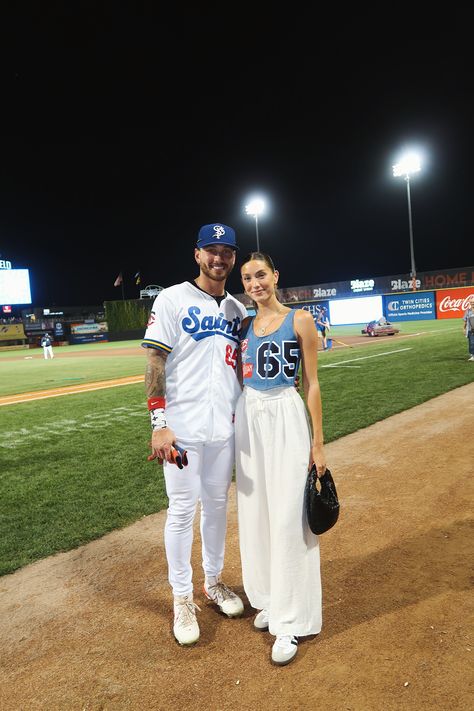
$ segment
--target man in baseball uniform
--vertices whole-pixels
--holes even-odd
[[[322,306],[318,313],[316,324],[317,329],[321,334],[323,342],[323,350],[328,350],[327,337],[327,333],[330,328],[329,320],[327,316],[327,309]]]
[[[205,594],[228,617],[237,617],[243,613],[243,601],[222,582],[227,514],[227,498],[234,465],[234,408],[241,390],[236,373],[237,352],[241,322],[247,314],[245,307],[225,291],[226,280],[234,266],[237,248],[234,229],[221,223],[203,225],[199,232],[194,256],[200,270],[198,278],[163,289],[155,299],[142,345],[147,348],[147,365],[145,381],[152,426],[152,456],[164,461],[164,476],[169,503],[164,535],[170,583],[174,597],[174,635],[181,645],[191,645],[199,640],[199,630],[193,593],[191,558],[194,519],[198,500],[201,506],[200,525]],[[185,451],[188,464],[180,469],[175,463],[176,451]]]
[[[48,359],[48,357],[53,360],[54,356],[51,338],[47,332],[43,336],[40,345],[43,347],[44,359]]]

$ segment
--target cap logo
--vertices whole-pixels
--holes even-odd
[[[210,223],[200,227],[196,246],[200,249],[212,245],[217,245],[217,244],[230,246],[234,250],[238,249],[235,239],[235,231],[230,227],[221,223]]]

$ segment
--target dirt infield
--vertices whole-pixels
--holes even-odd
[[[192,649],[180,649],[172,635],[170,597],[163,544],[164,511],[75,550],[48,558],[0,579],[0,655],[2,670],[0,708],[4,711],[104,711],[189,709],[194,711],[319,709],[323,711],[464,711],[471,707],[474,689],[472,623],[474,616],[472,554],[474,541],[472,516],[473,480],[474,384],[470,384],[327,445],[328,459],[338,486],[342,509],[337,526],[321,537],[324,624],[320,636],[302,641],[296,660],[286,668],[275,668],[268,663],[272,639],[269,634],[253,632],[252,614],[242,589],[237,536],[235,489],[231,488],[225,578],[243,597],[247,607],[243,619],[229,620],[220,615],[202,596],[198,524],[196,520],[193,563],[202,640]]]

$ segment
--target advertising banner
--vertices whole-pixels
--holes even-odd
[[[51,328],[53,323],[49,320],[46,321],[44,320],[39,322],[27,322],[25,328],[27,334],[36,335],[40,332]]]
[[[108,341],[108,333],[93,333],[91,334],[83,334],[75,335],[71,334],[68,339],[69,344],[74,345],[87,343],[104,342]]]
[[[384,313],[388,321],[391,322],[414,320],[428,320],[436,318],[436,309],[435,296],[434,292],[416,292],[418,293],[406,294],[388,295],[384,296]]]
[[[333,299],[346,298],[352,296],[367,296],[373,294],[387,294],[399,292],[431,291],[442,288],[453,287],[462,287],[474,284],[474,266],[455,269],[450,269],[441,271],[419,272],[415,278],[411,278],[408,274],[402,274],[380,277],[354,277],[347,281],[283,288],[278,289],[280,300],[289,306],[293,302],[311,301],[317,299]],[[237,294],[236,298],[246,306],[251,306],[251,300],[244,294]]]
[[[474,295],[474,286],[461,288],[442,289],[436,292],[436,308],[437,318],[441,319],[454,318],[462,318],[465,310],[467,309],[467,297]]]
[[[84,322],[80,323],[75,323],[71,324],[71,334],[68,340],[70,344],[92,343],[108,340],[108,326],[106,322]]]
[[[5,341],[26,339],[23,324],[7,324],[9,325],[0,324],[0,341]]]
[[[429,289],[434,289],[458,287],[468,286],[474,284],[474,267],[465,267],[467,268],[445,270],[443,271],[435,271],[425,272],[421,274],[422,282],[422,288]]]
[[[72,323],[70,327],[71,334],[77,335],[81,335],[103,333],[107,333],[108,327],[106,322],[83,322],[79,323]]]
[[[298,304],[294,303],[287,304],[290,308],[295,309],[299,309],[301,308],[309,311],[312,315],[315,322],[322,307],[327,309],[327,313],[329,313],[329,301],[311,301]]]
[[[278,290],[281,301],[291,307],[291,302],[300,301],[311,301],[315,299],[334,299],[353,296],[366,296],[385,293],[384,292],[390,291],[390,277],[375,277],[371,278],[355,278],[348,281],[335,282],[321,285],[317,285],[289,288],[283,288]]]

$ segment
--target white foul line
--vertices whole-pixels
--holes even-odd
[[[345,360],[335,364],[322,365],[321,368],[327,368],[344,367],[347,363],[364,360],[371,358],[379,357],[406,351],[412,350],[412,348],[403,348],[397,350],[376,354],[371,355],[357,358]],[[356,365],[351,367],[357,367]]]
[[[102,381],[69,386],[62,389],[43,391],[6,396],[0,398],[0,406],[5,405],[18,404],[35,400],[50,399],[48,398],[82,393],[86,393],[97,390],[126,385],[135,384],[144,380],[143,376],[131,376],[122,382],[110,381]]]

